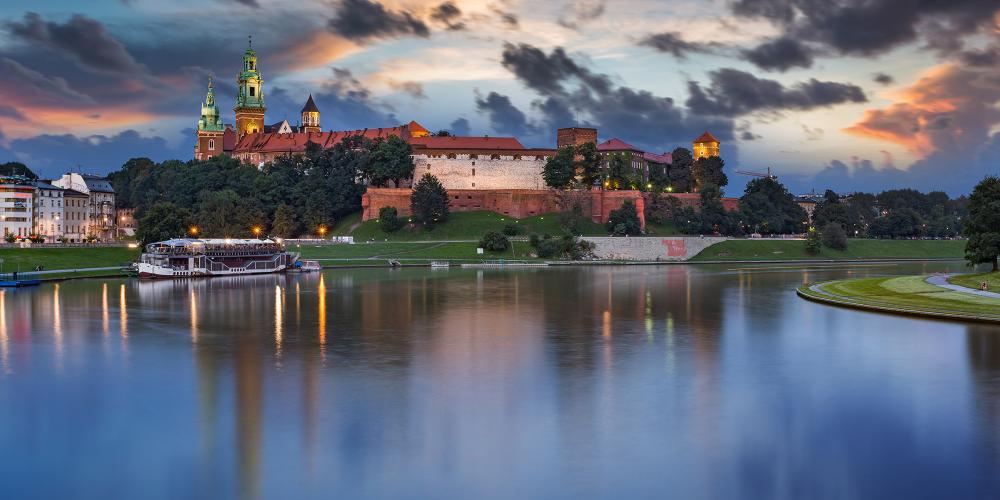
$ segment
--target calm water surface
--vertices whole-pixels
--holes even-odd
[[[670,266],[530,269],[515,271],[437,270],[342,270],[309,275],[179,281],[87,280],[0,293],[0,498],[434,498],[438,499],[587,498],[879,498],[1000,498],[1000,328],[887,316],[822,306],[796,298],[794,288],[804,282],[842,277],[959,270],[959,263],[840,267]]]

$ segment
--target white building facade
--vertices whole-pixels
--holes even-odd
[[[35,193],[33,207],[33,233],[44,238],[46,243],[52,243],[64,236],[63,226],[64,218],[64,189],[40,181],[35,183]]]
[[[0,185],[0,231],[6,239],[10,234],[17,238],[26,238],[32,234],[32,210],[35,187],[30,183],[12,179],[4,179]]]
[[[115,206],[115,193],[108,179],[97,175],[76,173],[68,173],[52,183],[55,186],[76,191],[88,195],[87,212],[85,227],[85,238],[92,237],[101,241],[111,241],[114,237],[116,219]]]

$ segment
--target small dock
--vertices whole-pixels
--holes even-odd
[[[41,281],[36,273],[24,273],[17,272],[13,273],[6,273],[0,274],[0,287],[14,287],[35,286],[39,285]]]

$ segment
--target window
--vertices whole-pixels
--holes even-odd
[[[249,86],[249,92],[250,96],[255,96],[255,87],[251,86],[250,88]]]
[[[453,153],[449,153],[447,156],[448,159],[456,159],[457,155]]]
[[[497,154],[493,154],[495,155],[491,155],[491,159],[494,160],[499,160],[501,159],[501,155]]]
[[[521,160],[521,155],[514,155],[513,158],[513,160]]]
[[[208,149],[211,150],[215,150],[215,140],[213,139],[209,139],[208,144]]]
[[[476,172],[474,168],[473,168],[471,172],[472,172],[472,176],[475,176],[476,174]]]
[[[471,159],[478,159],[478,155],[476,154],[470,154],[469,157]]]

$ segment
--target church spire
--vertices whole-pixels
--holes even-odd
[[[313,99],[312,95],[310,94],[306,103],[301,111],[301,120],[302,130],[305,132],[321,132],[320,119],[320,112]]]

